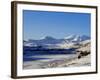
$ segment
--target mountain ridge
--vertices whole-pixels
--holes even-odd
[[[32,47],[36,46],[34,47],[38,46],[41,46],[47,48],[60,48],[58,47],[66,48],[70,46],[74,46],[72,45],[77,44],[84,41],[89,40],[90,40],[90,37],[89,37],[85,35],[79,36],[81,35],[73,35],[69,36],[65,37],[67,38],[57,39],[50,36],[47,36],[41,39],[37,40],[29,39],[31,40],[25,41],[24,39],[24,44],[22,45]]]

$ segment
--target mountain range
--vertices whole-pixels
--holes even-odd
[[[66,37],[61,39],[57,39],[50,36],[47,36],[41,39],[37,40],[29,39],[31,40],[25,41],[25,39],[23,45],[29,47],[35,47],[40,46],[44,48],[51,48],[49,49],[54,48],[65,48],[78,47],[83,44],[89,43],[90,41],[90,37],[89,37],[85,35],[80,35],[82,36],[78,35],[70,35]]]

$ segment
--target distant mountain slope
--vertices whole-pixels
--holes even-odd
[[[24,39],[24,44],[22,45],[30,47],[35,47],[40,46],[44,48],[68,48],[75,47],[79,47],[79,46],[84,44],[90,42],[90,37],[83,35],[82,36],[76,35],[72,35],[68,36],[62,39],[58,39],[48,36],[45,37],[39,40],[31,40],[33,39],[26,41]]]
[[[86,41],[81,42],[81,47],[76,50],[81,51],[85,51],[90,52],[91,48],[90,50],[91,47],[90,40],[86,40]]]

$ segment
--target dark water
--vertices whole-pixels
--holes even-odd
[[[25,61],[29,61],[38,60],[47,59],[49,58],[38,58],[28,57],[24,57],[23,60]]]
[[[47,59],[49,58],[45,58],[33,57],[36,56],[40,56],[47,55],[51,55],[64,54],[75,54],[75,48],[67,49],[48,49],[40,48],[28,47],[24,47],[23,50],[23,61],[31,61],[38,60]]]

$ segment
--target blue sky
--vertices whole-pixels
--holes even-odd
[[[37,11],[27,10],[23,10],[23,26],[24,40],[33,39],[40,39],[45,36],[51,36],[55,38],[63,38],[69,35],[75,34],[78,35],[86,35],[90,36],[90,28],[91,24],[90,26],[91,15],[88,13],[78,13],[62,12],[57,12],[41,11]]]

